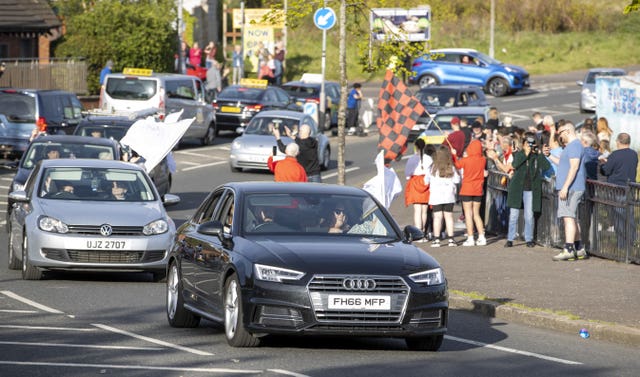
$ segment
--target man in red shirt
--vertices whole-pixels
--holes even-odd
[[[307,182],[307,176],[305,171],[301,164],[297,160],[297,156],[299,152],[299,146],[295,143],[289,143],[285,149],[285,153],[286,157],[282,160],[275,163],[274,172],[276,182]]]

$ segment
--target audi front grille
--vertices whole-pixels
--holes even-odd
[[[410,290],[402,278],[395,276],[332,275],[315,275],[310,281],[307,286],[316,320],[321,323],[351,326],[371,326],[398,325],[402,322],[409,296]],[[347,308],[335,309],[329,307],[329,296],[340,295],[337,297],[388,297],[390,301],[388,309],[359,309],[355,310]]]

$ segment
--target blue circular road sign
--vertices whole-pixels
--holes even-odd
[[[334,11],[330,8],[319,8],[314,15],[314,22],[317,27],[322,30],[326,30],[331,29],[335,25],[336,21],[336,16]]]

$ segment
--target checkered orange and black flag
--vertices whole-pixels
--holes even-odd
[[[402,155],[406,149],[406,145],[409,134],[418,119],[425,111],[420,101],[415,98],[412,93],[406,86],[391,70],[387,70],[382,86],[379,97],[378,108],[380,111],[380,115],[377,120],[377,126],[379,130],[379,149],[385,150],[385,158],[393,160]]]

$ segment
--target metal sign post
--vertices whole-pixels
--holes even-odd
[[[325,118],[326,103],[325,86],[326,53],[326,31],[334,26],[336,22],[336,16],[333,9],[324,7],[317,10],[314,15],[314,22],[317,27],[323,31],[321,65],[321,82],[319,114],[319,129],[323,129],[326,123]]]

